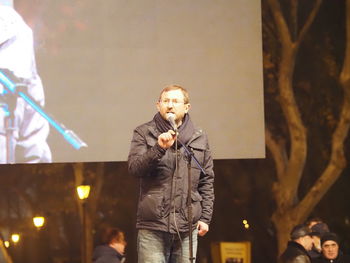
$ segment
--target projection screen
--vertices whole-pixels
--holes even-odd
[[[195,124],[207,132],[214,159],[259,158],[265,157],[263,95],[261,17],[260,0],[222,0],[218,1],[158,0],[107,0],[101,1],[83,0],[13,0],[13,6],[33,32],[37,74],[41,77],[45,100],[44,112],[66,131],[73,131],[86,146],[76,148],[51,124],[47,142],[51,151],[53,162],[123,161],[127,159],[133,128],[152,119],[156,111],[156,102],[162,89],[169,84],[177,84],[189,89],[191,106],[190,115]],[[20,158],[15,162],[22,162]]]

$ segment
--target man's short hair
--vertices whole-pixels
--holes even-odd
[[[179,85],[170,85],[166,87],[161,91],[159,98],[159,102],[161,99],[161,97],[164,92],[167,92],[173,90],[181,90],[182,94],[183,92],[184,99],[184,103],[187,104],[189,103],[189,94],[187,90],[183,87]]]
[[[315,217],[310,217],[305,223],[305,225],[310,227],[311,223],[314,223],[315,224],[323,222],[323,220],[319,217],[313,216]]]
[[[102,236],[102,243],[105,244],[110,244],[115,242],[120,243],[126,242],[125,241],[124,233],[120,230],[121,229],[115,227],[113,228],[112,229],[111,227],[106,229]]]

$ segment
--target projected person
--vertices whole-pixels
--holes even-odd
[[[158,110],[152,120],[139,126],[134,130],[128,160],[129,173],[140,178],[140,191],[137,216],[138,242],[137,240],[138,262],[147,263],[170,262],[190,262],[188,226],[188,211],[187,200],[189,184],[188,175],[191,179],[191,198],[193,235],[193,257],[196,253],[197,243],[197,234],[203,236],[208,232],[213,210],[214,192],[213,185],[214,181],[213,162],[206,135],[202,130],[195,127],[188,113],[190,107],[188,91],[180,86],[172,85],[163,89],[156,105]],[[190,149],[202,167],[203,173],[192,158],[189,170],[187,164],[188,155],[180,141]]]
[[[0,163],[25,162],[51,162],[51,153],[48,145],[46,141],[49,131],[49,127],[47,121],[43,118],[29,105],[21,98],[18,98],[6,91],[4,83],[0,84]],[[0,68],[5,75],[12,75],[18,78],[23,85],[23,89],[38,103],[43,107],[44,101],[44,94],[41,80],[37,72],[36,67],[33,44],[33,36],[32,31],[14,9],[0,4]]]

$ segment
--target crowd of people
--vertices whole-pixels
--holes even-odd
[[[304,224],[296,225],[292,230],[290,234],[290,241],[288,241],[287,248],[282,254],[279,261],[281,263],[345,263],[350,262],[350,256],[344,254],[340,248],[340,237],[335,233],[330,231],[328,225],[318,218],[312,218]]]

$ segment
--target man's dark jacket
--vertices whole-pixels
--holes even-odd
[[[312,263],[350,263],[350,256],[348,255],[339,254],[337,258],[332,260],[324,258],[324,257],[322,254],[319,258],[313,259]]]
[[[289,241],[286,249],[280,258],[279,263],[311,263],[311,260],[307,252],[303,246],[298,243],[293,241]]]
[[[113,248],[108,245],[101,245],[97,247],[96,247],[93,253],[93,263],[121,263],[123,258],[124,257]]]
[[[178,173],[175,174],[175,148],[172,147],[166,150],[160,147],[158,143],[158,136],[162,133],[156,129],[155,121],[153,120],[138,127],[134,131],[128,161],[129,173],[134,175],[140,178],[140,188],[136,227],[139,229],[148,229],[176,233],[176,225],[180,232],[188,232],[187,194],[188,190],[188,171],[186,158],[186,154],[183,147],[178,146],[179,155],[178,162]],[[214,180],[213,163],[208,144],[207,136],[199,129],[195,129],[192,138],[188,141],[187,145],[193,152],[195,156],[203,168],[206,174],[203,174],[192,158],[191,167],[191,198],[193,218],[193,228],[199,220],[209,224],[212,216],[214,196],[213,184]],[[175,217],[176,223],[173,222]]]

